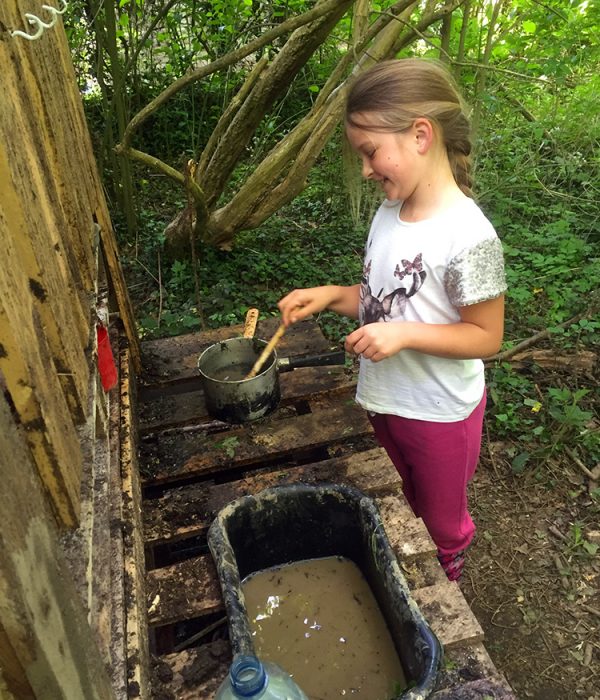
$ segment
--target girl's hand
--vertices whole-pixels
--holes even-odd
[[[324,310],[335,298],[335,288],[331,286],[321,286],[319,287],[294,290],[284,297],[277,303],[282,316],[282,322],[287,326],[302,320],[313,314]]]
[[[391,322],[378,322],[365,325],[347,336],[345,345],[346,351],[376,362],[391,356],[403,350],[408,349],[439,357],[462,359],[485,358],[497,352],[501,344],[503,332],[504,300],[503,296],[459,309],[460,321],[444,324],[432,324],[413,321]]]
[[[405,335],[402,323],[384,323],[376,322],[362,326],[347,336],[345,343],[345,351],[361,356],[372,361],[377,362],[393,355],[406,347],[405,340]]]

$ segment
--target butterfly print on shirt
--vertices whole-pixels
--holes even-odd
[[[384,321],[404,315],[407,299],[411,297],[418,292],[426,278],[427,274],[422,268],[420,253],[412,264],[403,259],[402,264],[406,266],[400,279],[411,273],[406,270],[407,265],[411,265],[412,279],[412,285],[408,290],[404,287],[399,287],[380,299],[383,289],[377,295],[373,295],[369,282],[369,277],[371,266],[371,260],[365,265],[360,291],[360,299],[363,310],[363,324]],[[399,270],[398,264],[395,270]]]
[[[402,261],[403,269],[401,270],[399,265],[397,264],[394,272],[394,276],[396,276],[401,280],[406,276],[410,274],[415,272],[419,272],[419,273],[423,271],[422,260],[422,253],[419,253],[412,262],[403,258]]]

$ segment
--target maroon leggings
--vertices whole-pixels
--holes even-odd
[[[475,471],[480,453],[482,428],[486,399],[485,393],[482,400],[466,419],[448,423],[432,422],[382,414],[369,415],[377,438],[387,452],[402,479],[404,493],[415,514],[423,519],[441,555],[453,554],[467,548],[475,533],[475,526],[468,511],[467,486]]]

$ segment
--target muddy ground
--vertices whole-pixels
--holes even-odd
[[[477,538],[469,553],[462,590],[484,630],[486,647],[498,668],[503,671],[519,698],[541,700],[600,699],[600,546],[594,554],[600,533],[599,503],[590,493],[598,486],[568,454],[536,471],[514,476],[505,456],[505,444],[484,441],[482,458],[471,489],[471,509],[478,526]]]

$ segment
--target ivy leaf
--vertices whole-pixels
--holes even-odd
[[[225,439],[215,444],[215,448],[216,447],[223,450],[231,460],[235,455],[236,449],[239,443],[239,438],[235,437],[224,438]]]
[[[521,452],[513,459],[511,465],[513,472],[518,474],[523,472],[528,461],[530,457],[530,453],[526,452]]]

